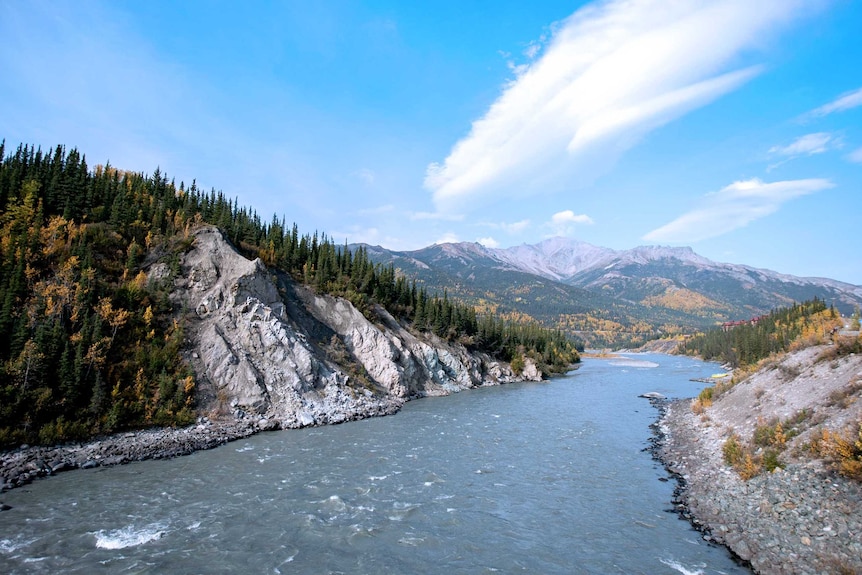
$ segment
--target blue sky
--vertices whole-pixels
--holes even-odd
[[[152,174],[156,167],[180,181],[218,189],[269,219],[275,214],[337,239],[411,250],[441,241],[475,241],[502,248],[561,234],[618,250],[648,244],[687,245],[710,259],[862,284],[862,33],[862,2],[815,0],[691,0],[427,2],[368,1],[268,2],[46,2],[0,1],[0,135],[10,148],[22,142],[47,148],[60,144],[81,149],[91,166],[100,163]]]

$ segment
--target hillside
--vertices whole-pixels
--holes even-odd
[[[853,334],[847,341],[801,349],[769,362],[725,391],[713,394],[712,404],[705,407],[685,399],[671,403],[660,423],[666,440],[661,450],[666,466],[681,478],[683,488],[679,501],[704,531],[707,538],[727,545],[742,559],[750,562],[757,573],[862,573],[862,472],[862,445],[858,444],[862,419],[862,354],[840,352],[859,337]]]
[[[686,341],[684,350],[734,367],[731,377],[718,377],[693,400],[679,400],[667,405],[660,425],[664,438],[660,453],[668,469],[681,478],[680,506],[705,532],[708,539],[724,543],[761,573],[859,573],[862,544],[862,383],[862,341],[858,329],[858,313],[849,321],[817,299],[779,309],[750,323],[727,329],[715,329]]]
[[[675,310],[652,309],[597,291],[586,290],[515,268],[492,257],[479,244],[442,244],[411,252],[393,252],[377,247],[366,247],[369,258],[376,263],[394,266],[398,273],[402,273],[430,291],[445,290],[453,297],[501,317],[534,320],[577,337],[588,347],[604,347],[614,345],[634,345],[659,335],[660,326],[681,325],[686,322],[686,315]]]
[[[176,183],[157,170],[150,176],[100,165],[91,171],[83,154],[60,146],[48,153],[23,145],[7,156],[0,143],[0,447],[29,443],[51,444],[130,429],[188,424],[209,411],[255,414],[278,426],[319,424],[390,412],[410,397],[442,393],[492,381],[531,378],[568,369],[579,358],[573,344],[560,333],[532,324],[507,322],[412,284],[390,267],[373,264],[362,249],[350,252],[319,233],[301,235],[276,217],[266,224],[255,212],[216,192]]]
[[[395,252],[376,247],[367,247],[369,256],[374,262],[390,264],[429,289],[446,288],[455,296],[477,305],[494,309],[500,313],[531,317],[581,338],[588,347],[634,347],[652,338],[696,331],[728,321],[751,318],[794,302],[819,298],[846,314],[862,303],[862,287],[822,278],[801,278],[740,265],[717,263],[696,254],[690,248],[646,247],[617,251],[566,238],[552,238],[535,245],[526,245],[505,249],[490,249],[474,243],[441,244],[409,252]]]

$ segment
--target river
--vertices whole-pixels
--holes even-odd
[[[724,548],[711,545],[670,509],[674,483],[645,450],[657,412],[640,394],[655,391],[675,398],[696,395],[703,385],[689,380],[716,372],[717,366],[682,357],[637,354],[609,360],[586,359],[579,370],[544,383],[513,384],[410,402],[397,415],[326,427],[266,433],[184,457],[66,473],[2,494],[11,509],[0,514],[0,573],[113,573],[454,574],[515,573],[546,574],[734,574],[751,572],[735,563]]]

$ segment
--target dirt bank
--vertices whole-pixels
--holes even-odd
[[[830,357],[829,345],[804,349],[773,363],[720,395],[701,415],[693,413],[689,399],[667,404],[660,422],[662,442],[659,452],[668,469],[682,479],[679,503],[707,538],[726,545],[760,574],[862,573],[862,486],[857,482],[843,477],[828,468],[824,461],[812,457],[809,442],[821,429],[844,430],[862,417],[862,356]],[[776,420],[784,421],[801,419],[797,435],[789,439],[781,457],[782,466],[771,473],[765,472],[745,482],[724,460],[722,446],[733,433],[745,444],[758,427]]]

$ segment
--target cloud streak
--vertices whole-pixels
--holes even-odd
[[[771,0],[758,3],[756,8],[742,0],[664,2],[657,0],[616,0],[597,3],[583,8],[561,23],[541,56],[511,82],[485,115],[473,123],[470,134],[456,143],[443,163],[428,165],[425,182],[439,210],[463,209],[481,202],[558,191],[563,180],[576,187],[589,182],[608,170],[620,155],[653,130],[736,89],[762,71],[757,65],[730,69],[743,51],[761,44],[763,37],[793,18],[803,4],[798,1]]]
[[[843,94],[835,100],[811,111],[808,115],[814,117],[821,117],[829,115],[833,113],[846,111],[857,107],[862,106],[862,88]]]
[[[531,219],[523,219],[515,222],[501,222],[497,223],[493,222],[484,222],[478,225],[490,228],[501,230],[510,235],[522,233],[530,227],[531,223]]]
[[[823,153],[839,145],[838,140],[831,134],[824,132],[819,132],[801,136],[787,146],[774,146],[769,151],[770,153],[788,157],[795,157],[805,155],[814,155]]]
[[[745,226],[754,221],[774,213],[786,202],[795,198],[834,187],[831,181],[824,179],[810,179],[794,180],[765,183],[757,179],[735,182],[717,192],[705,195],[699,207],[646,234],[642,239],[652,242],[682,243],[687,244],[719,236]]]

